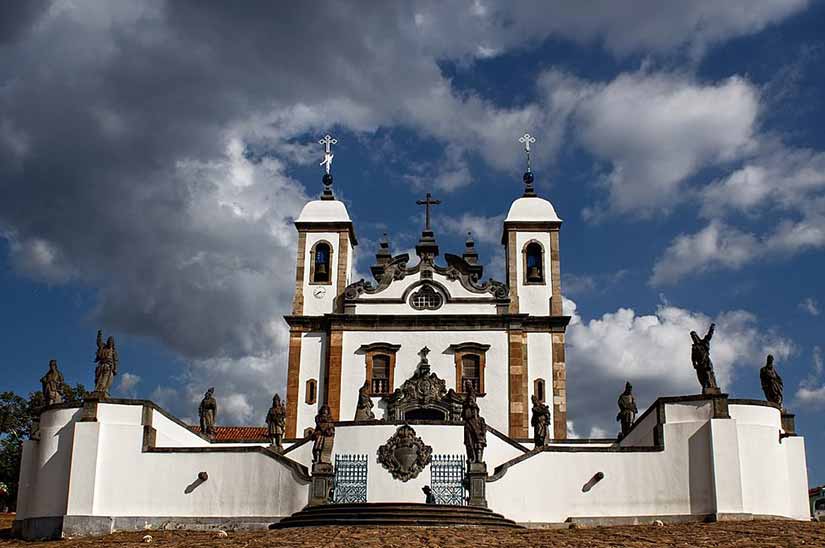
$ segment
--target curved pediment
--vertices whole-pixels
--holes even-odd
[[[455,312],[454,307],[461,304],[472,305],[476,308],[486,306],[490,308],[489,313],[496,313],[499,308],[505,308],[509,303],[509,291],[506,285],[492,279],[483,282],[479,281],[479,274],[483,271],[479,265],[472,265],[457,255],[445,254],[446,267],[425,259],[412,267],[408,266],[409,254],[394,256],[376,273],[378,280],[376,284],[362,279],[348,286],[344,291],[345,311],[352,313],[364,311],[358,309],[370,304],[383,306],[386,313],[407,313],[419,311],[430,311]],[[448,304],[451,310],[442,310]],[[385,305],[400,305],[389,308]]]

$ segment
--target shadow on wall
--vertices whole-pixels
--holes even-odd
[[[689,503],[691,514],[713,513],[715,509],[711,506],[712,494],[711,475],[712,465],[712,457],[710,443],[710,423],[708,422],[691,435],[688,440]]]

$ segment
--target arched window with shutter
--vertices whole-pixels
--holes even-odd
[[[389,382],[390,356],[383,354],[375,354],[372,358],[372,365],[371,392],[374,394],[386,394],[390,392]]]
[[[365,356],[365,380],[369,383],[371,396],[383,396],[392,393],[394,389],[394,372],[396,360],[396,353],[400,349],[400,345],[383,342],[379,342],[366,345],[362,345],[356,352]]]
[[[489,349],[490,345],[473,342],[466,342],[459,344],[449,346],[448,351],[453,352],[455,360],[455,390],[460,393],[465,393],[465,382],[470,382],[477,393],[482,394],[486,392],[484,376],[486,364],[486,353]]]

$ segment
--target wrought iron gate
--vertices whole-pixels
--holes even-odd
[[[346,454],[342,455],[336,454],[333,485],[333,497],[331,501],[335,504],[367,502],[367,479],[368,463],[366,454]]]
[[[465,460],[463,455],[433,455],[430,467],[431,475],[431,488],[436,498],[436,502],[439,504],[466,505],[464,493]]]

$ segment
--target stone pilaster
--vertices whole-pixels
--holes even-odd
[[[340,420],[340,411],[342,363],[342,347],[343,333],[341,329],[333,327],[330,332],[325,371],[324,378],[325,396],[324,401],[330,408],[331,415],[335,421]]]
[[[286,438],[296,438],[297,422],[298,400],[300,368],[301,341],[302,342],[301,332],[296,330],[291,330],[290,333],[288,355],[288,365],[286,395]]]
[[[553,228],[550,233],[550,257],[551,287],[552,293],[550,305],[550,315],[557,316],[563,315],[561,284],[559,242],[559,228]]]
[[[509,229],[506,233],[506,246],[505,250],[507,267],[507,283],[509,290],[510,303],[509,312],[514,314],[519,312],[519,306],[517,264],[520,254],[517,248],[516,232]]]
[[[343,312],[343,295],[347,285],[347,267],[349,252],[349,232],[343,229],[339,234],[337,273],[336,284],[337,282],[337,293],[334,306],[336,312]]]
[[[303,314],[304,300],[303,290],[306,248],[306,232],[299,231],[297,252],[296,265],[296,285],[293,303],[293,315],[299,315]]]
[[[566,418],[566,374],[565,351],[565,332],[559,333],[552,333],[552,394],[553,416],[553,439],[566,439],[567,435]]]
[[[528,397],[528,376],[526,354],[526,335],[519,325],[518,327],[509,329],[508,336],[508,382],[509,388],[508,392],[509,402],[509,437],[514,438],[523,438],[528,437],[529,414]]]

